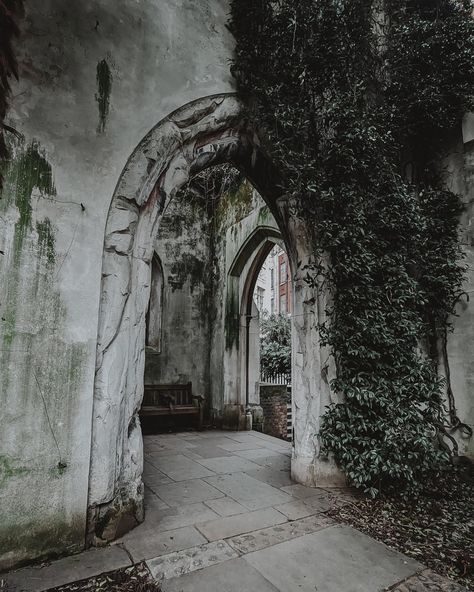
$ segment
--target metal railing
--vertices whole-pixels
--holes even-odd
[[[291,386],[291,374],[282,373],[270,374],[262,373],[261,378],[261,382],[266,383],[282,385]]]

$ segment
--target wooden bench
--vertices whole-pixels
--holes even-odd
[[[166,416],[195,415],[197,418],[198,428],[201,429],[203,420],[203,403],[204,397],[200,395],[192,395],[192,382],[185,384],[145,385],[144,397],[140,412],[140,416]]]

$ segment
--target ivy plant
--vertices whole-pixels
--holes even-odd
[[[233,72],[251,114],[262,126],[266,149],[283,172],[283,189],[297,205],[295,213],[306,223],[313,250],[313,263],[307,280],[319,286],[323,280],[330,296],[325,321],[320,327],[322,342],[330,347],[338,374],[331,385],[341,401],[327,408],[319,435],[325,449],[332,453],[351,483],[375,495],[385,488],[413,490],[426,475],[447,460],[446,445],[440,446],[447,420],[443,402],[443,381],[437,374],[438,342],[445,336],[456,301],[460,297],[463,272],[457,229],[461,207],[460,198],[445,187],[441,156],[467,110],[474,109],[474,23],[469,2],[440,0],[279,0],[233,0],[230,27],[237,41]]]

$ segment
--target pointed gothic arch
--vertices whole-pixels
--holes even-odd
[[[263,197],[275,219],[295,268],[301,269],[305,257],[299,222],[291,219],[289,208],[278,187],[278,174],[260,146],[257,130],[250,122],[240,101],[234,95],[224,94],[197,100],[179,109],[160,122],[139,144],[128,161],[117,184],[108,214],[104,243],[92,428],[91,465],[89,487],[89,538],[93,542],[95,538],[111,540],[143,519],[143,487],[142,482],[143,446],[138,413],[143,395],[146,315],[150,294],[150,270],[154,242],[164,210],[177,191],[194,175],[211,166],[228,162],[240,169]],[[295,283],[295,305],[305,310],[306,321],[298,326],[295,338],[302,356],[294,369],[300,378],[296,383],[301,392],[296,418],[302,417],[301,430],[295,429],[294,472],[296,479],[309,484],[315,480],[313,466],[318,453],[313,441],[320,415],[321,369],[318,352],[312,352],[314,359],[307,364],[307,339],[316,326],[313,291],[303,283],[303,274]]]

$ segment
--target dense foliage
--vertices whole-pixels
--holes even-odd
[[[331,349],[338,374],[331,387],[341,395],[341,402],[327,409],[320,436],[324,447],[332,453],[352,483],[375,495],[383,486],[413,487],[446,456],[435,435],[445,432],[441,381],[437,374],[438,340],[445,336],[449,317],[461,292],[462,270],[456,229],[461,208],[459,197],[444,187],[438,162],[454,125],[458,125],[465,111],[474,108],[474,25],[468,4],[446,0],[393,0],[382,5],[374,0],[234,0],[231,27],[238,43],[233,69],[240,91],[266,132],[267,149],[284,173],[284,190],[298,203],[295,214],[305,219],[314,249],[314,260],[307,279],[319,287],[323,281],[331,296],[320,335]]]
[[[291,326],[289,317],[285,315],[267,315],[263,314],[260,320],[261,338],[260,359],[261,373],[265,376],[274,376],[280,374],[291,375]]]

